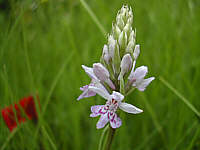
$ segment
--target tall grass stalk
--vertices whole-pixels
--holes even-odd
[[[183,103],[185,103],[188,108],[195,114],[196,114],[196,115],[200,120],[200,112],[192,105],[188,99],[187,99],[180,93],[168,82],[161,76],[160,75],[159,80],[167,87],[177,96],[181,99]]]

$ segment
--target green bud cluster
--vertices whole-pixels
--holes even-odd
[[[135,47],[135,37],[136,39],[135,31],[132,29],[133,17],[132,9],[125,5],[118,11],[116,18],[116,21],[113,23],[112,28],[111,34],[108,35],[108,41],[107,45],[104,45],[102,57],[102,59],[101,59],[105,65],[108,69],[111,74],[113,73],[114,78],[116,79],[120,73],[120,67],[121,61],[124,55],[128,53],[134,60],[134,56],[133,54]]]

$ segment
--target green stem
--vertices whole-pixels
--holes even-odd
[[[107,129],[108,131],[109,125],[107,125],[104,129],[101,135],[99,143],[98,150],[102,150],[103,143],[104,137],[106,133]]]
[[[115,128],[114,130],[111,126],[109,129],[108,137],[105,148],[104,150],[110,150],[114,136],[115,132]]]

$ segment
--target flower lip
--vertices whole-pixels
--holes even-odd
[[[105,105],[100,105],[92,106],[91,109],[92,114],[89,116],[94,117],[101,116],[97,124],[97,129],[102,128],[103,128],[109,121],[112,128],[116,128],[120,127],[122,123],[120,118],[117,116],[116,112],[118,108],[128,113],[137,114],[143,112],[142,110],[130,104],[122,102],[122,101],[124,98],[124,96],[120,93],[115,91],[114,90],[112,94],[109,94],[107,91],[103,90],[100,88],[90,86],[89,89],[92,90],[107,100],[107,101]]]
[[[106,105],[108,110],[114,112],[117,110],[118,106],[118,101],[115,100],[115,99],[111,99],[113,100],[107,101]]]

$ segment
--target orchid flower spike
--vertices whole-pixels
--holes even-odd
[[[98,94],[108,101],[106,103],[105,105],[96,105],[91,107],[91,113],[90,117],[95,117],[100,116],[100,118],[96,125],[97,129],[103,128],[109,121],[112,128],[118,128],[120,127],[122,123],[121,119],[117,116],[116,112],[118,109],[119,108],[124,111],[128,113],[137,114],[142,112],[144,111],[130,104],[121,101],[125,98],[124,97],[121,93],[114,91],[110,95],[106,90],[93,86],[89,86],[89,89],[94,92]]]
[[[128,5],[123,5],[121,9],[118,12],[115,20],[112,25],[112,31],[108,35],[107,43],[104,44],[100,61],[100,63],[94,63],[92,67],[89,67],[82,65],[82,67],[91,79],[90,83],[80,88],[81,91],[83,91],[81,95],[76,99],[79,100],[88,97],[94,96],[97,94],[101,96],[107,100],[105,105],[97,105],[91,107],[91,117],[101,116],[97,124],[97,128],[103,128],[109,122],[112,128],[119,128],[122,123],[121,119],[117,116],[117,112],[118,108],[126,112],[130,113],[135,114],[143,112],[142,110],[130,104],[123,102],[124,96],[129,94],[136,88],[140,91],[144,91],[149,84],[156,78],[152,77],[145,79],[148,70],[146,66],[142,66],[135,69],[136,62],[138,59],[140,52],[140,45],[136,43],[136,29],[132,29],[133,17],[133,13],[131,7],[128,7]]]

